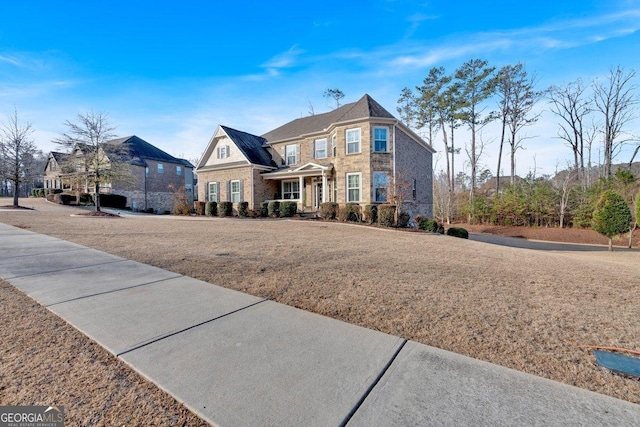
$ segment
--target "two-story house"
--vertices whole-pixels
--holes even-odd
[[[136,136],[128,136],[107,142],[111,154],[106,154],[107,160],[101,163],[110,168],[110,155],[114,158],[113,166],[121,169],[114,175],[118,177],[111,182],[101,184],[101,193],[117,194],[127,197],[127,206],[134,210],[153,210],[160,213],[167,211],[172,211],[174,203],[174,193],[183,187],[191,204],[193,200],[194,181],[193,166],[188,160],[176,158]],[[92,171],[85,161],[92,148],[78,143],[69,153],[50,152],[45,171],[45,188],[58,189],[87,193],[95,192],[92,183]]]
[[[253,135],[220,125],[209,142],[196,169],[199,179],[199,200],[228,201],[235,203],[246,201],[252,209],[258,209],[261,202],[272,200],[296,200],[299,210],[317,210],[323,202],[374,204],[402,201],[404,210],[414,215],[419,213],[432,217],[432,160],[433,148],[368,95],[364,95],[359,101],[339,107],[327,113],[296,119],[260,136]]]

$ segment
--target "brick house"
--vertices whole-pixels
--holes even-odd
[[[123,170],[118,173],[122,177],[109,183],[101,183],[101,193],[116,194],[127,197],[127,206],[134,210],[150,210],[159,213],[173,210],[175,189],[184,187],[190,206],[193,202],[194,179],[193,166],[188,160],[176,158],[134,135],[112,140],[107,143],[118,156],[118,164]],[[90,147],[78,143],[69,153],[50,152],[45,169],[44,188],[59,189],[81,193],[94,193],[91,177],[91,171],[86,169],[84,160]]]
[[[196,168],[199,181],[199,200],[248,202],[251,209],[258,209],[262,202],[270,200],[295,200],[299,210],[316,211],[323,202],[377,204],[402,199],[404,210],[414,215],[419,213],[431,217],[433,204],[432,187],[432,160],[433,148],[368,95],[364,95],[360,100],[340,107],[330,112],[297,119],[259,136],[220,125],[210,140]]]

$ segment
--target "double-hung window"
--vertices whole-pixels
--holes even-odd
[[[164,171],[164,167],[162,163],[158,163],[157,166],[157,172],[158,174],[162,174]]]
[[[230,185],[231,201],[233,203],[239,203],[241,200],[240,181],[238,180],[233,180],[235,181],[231,181]]]
[[[285,148],[285,164],[288,165],[293,165],[297,163],[298,163],[299,151],[299,145],[295,144],[297,145],[287,145]]]
[[[301,198],[300,197],[299,180],[293,181],[282,181],[282,189],[283,199],[293,199],[297,200]]]
[[[331,147],[332,151],[332,157],[336,157],[337,155],[337,135],[334,134],[332,137]]]
[[[346,173],[347,195],[347,202],[360,202],[361,190],[361,173]]]
[[[375,202],[386,202],[388,198],[389,176],[384,172],[373,172],[373,188],[374,192]]]
[[[180,166],[176,166],[176,175],[180,176],[182,173],[182,167]]]
[[[354,129],[350,129],[346,130],[346,150],[347,154],[354,154],[360,152],[360,148],[361,132],[359,128]]]
[[[326,138],[322,139],[315,140],[315,153],[314,158],[318,159],[322,159],[327,157],[327,139]]]
[[[374,152],[388,152],[388,128],[384,127],[375,127],[374,130]]]
[[[219,191],[218,192],[219,187],[218,182],[209,182],[208,185],[208,201],[217,202],[219,201],[218,197]]]

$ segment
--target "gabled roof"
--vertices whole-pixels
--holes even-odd
[[[290,122],[262,135],[267,141],[272,142],[294,138],[304,135],[324,131],[332,125],[337,123],[360,119],[373,118],[395,119],[396,118],[366,93],[361,99],[353,103],[346,104],[332,111],[325,113],[297,119]]]
[[[109,143],[117,147],[120,145],[122,146],[122,155],[130,157],[132,164],[144,166],[146,164],[145,160],[151,160],[170,163],[181,164],[192,169],[194,167],[188,160],[177,158],[169,154],[134,135],[126,137],[119,138],[109,141]]]
[[[253,164],[274,167],[276,166],[268,152],[263,146],[267,142],[265,138],[251,134],[228,127],[220,125],[226,134],[238,148],[251,164]]]
[[[66,161],[69,155],[70,154],[59,152],[52,152],[54,151],[50,152],[50,157],[53,157],[55,161],[59,164],[60,164]]]

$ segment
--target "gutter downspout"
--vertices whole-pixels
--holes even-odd
[[[392,139],[393,139],[392,143],[393,143],[393,183],[395,189],[396,185],[396,130],[397,120],[393,125]]]
[[[255,209],[254,192],[254,167],[252,164],[250,171],[251,171],[250,182],[250,188],[251,194],[250,193],[251,210]]]

